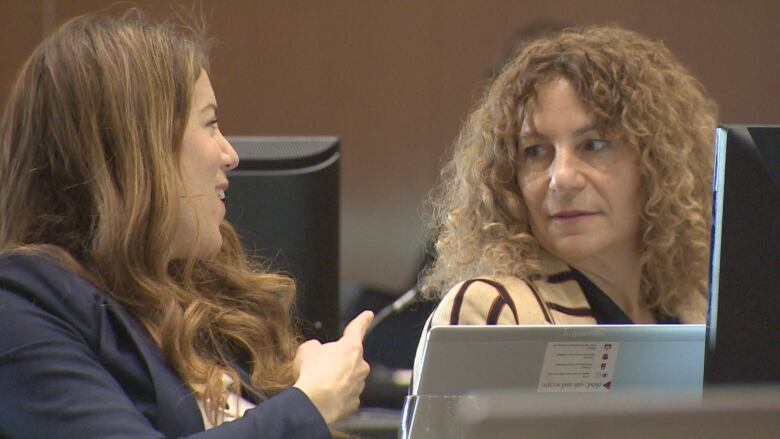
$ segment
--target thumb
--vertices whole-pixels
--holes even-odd
[[[362,342],[368,328],[374,317],[373,311],[364,311],[350,322],[344,329],[343,338],[349,338],[359,342]]]

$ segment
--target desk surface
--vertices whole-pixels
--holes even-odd
[[[508,392],[478,393],[458,403],[457,417],[462,424],[462,439],[490,438],[494,439],[513,438],[520,432],[533,438],[588,438],[609,439],[613,438],[664,439],[727,439],[746,437],[754,439],[777,438],[780,433],[780,386],[754,387],[722,387],[706,389],[703,398],[694,398],[689,395],[663,392],[601,397],[570,394],[563,398],[548,395]]]

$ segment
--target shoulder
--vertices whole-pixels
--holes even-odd
[[[0,320],[6,319],[16,325],[43,325],[55,323],[65,331],[87,341],[91,344],[97,343],[96,337],[100,329],[104,327],[102,320],[107,310],[116,308],[111,300],[86,279],[61,266],[46,255],[0,255]]]
[[[16,322],[52,322],[56,321],[58,325],[92,344],[100,343],[99,339],[126,340],[133,339],[136,343],[154,345],[145,329],[124,306],[83,276],[67,268],[53,256],[36,254],[2,254],[0,258],[0,322],[6,317]]]
[[[193,432],[200,430],[200,416],[189,389],[169,367],[162,354],[141,326],[130,317],[116,301],[104,294],[85,278],[67,269],[46,255],[0,255],[0,322],[4,323],[0,336],[0,369],[18,383],[57,382],[57,386],[44,386],[48,391],[32,395],[23,394],[21,385],[0,381],[0,395],[10,386],[32,416],[51,419],[51,411],[60,412],[66,400],[70,411],[74,414],[74,421],[63,427],[57,420],[40,422],[39,428],[81,428],[85,425],[100,425],[108,431],[118,429],[147,430],[150,423],[163,431],[182,432],[181,427]],[[37,403],[41,399],[49,398],[57,402]],[[105,417],[108,412],[114,413],[114,417]]]
[[[687,302],[680,304],[676,307],[674,315],[678,318],[681,323],[686,324],[699,324],[706,323],[708,304],[708,302],[706,298],[702,296],[695,296],[690,298]]]
[[[0,278],[4,283],[9,281],[14,282],[31,283],[43,281],[50,281],[54,279],[76,278],[81,277],[59,264],[55,256],[41,253],[40,254],[16,253],[4,253],[0,255]]]
[[[574,278],[572,272],[565,266],[555,266],[556,272],[548,272],[540,279],[529,280],[511,276],[474,278],[455,285],[443,298],[433,317],[432,325],[473,324],[595,324],[596,320],[585,295]]]
[[[468,280],[455,285],[442,299],[434,314],[432,325],[471,324],[544,324],[546,321],[541,299],[532,284],[520,278],[508,276],[500,277],[482,277]]]
[[[23,254],[5,254],[0,257],[0,289],[30,298],[37,302],[53,305],[59,301],[61,306],[75,305],[81,302],[93,304],[95,300],[103,297],[96,287],[86,279],[60,265],[51,257],[41,255]]]

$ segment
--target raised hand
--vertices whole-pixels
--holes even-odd
[[[316,340],[310,340],[300,345],[296,353],[295,367],[299,377],[294,385],[308,396],[328,424],[344,418],[359,408],[359,398],[370,369],[368,364],[363,359],[363,338],[373,318],[372,311],[364,311],[346,326],[342,337],[338,341],[322,344]]]

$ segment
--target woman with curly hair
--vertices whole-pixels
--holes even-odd
[[[710,191],[713,131],[716,123],[716,108],[701,86],[663,45],[612,25],[566,30],[528,43],[503,69],[463,127],[433,199],[436,261],[423,277],[423,291],[431,296],[448,291],[431,317],[431,325],[462,324],[538,324],[703,323],[705,316],[709,241]]]
[[[343,339],[322,345],[315,341],[301,343],[290,313],[296,291],[292,280],[249,262],[234,230],[224,219],[228,171],[238,166],[237,154],[218,129],[216,100],[209,79],[205,41],[199,33],[167,23],[150,23],[138,12],[121,16],[87,15],[67,22],[37,47],[20,72],[0,122],[0,297],[0,437],[27,438],[248,438],[331,437],[328,425],[356,410],[368,368],[362,357],[362,339],[372,315],[365,312],[346,327]]]

